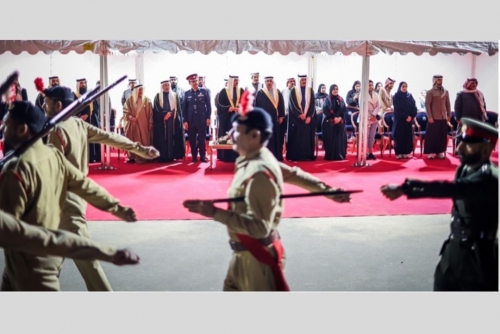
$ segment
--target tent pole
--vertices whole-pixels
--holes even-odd
[[[135,56],[135,60],[136,78],[139,84],[144,84],[144,54],[140,53],[142,54],[138,54]]]
[[[472,54],[471,71],[471,78],[475,78],[476,76],[476,68],[477,56],[474,54]]]
[[[108,91],[100,97],[100,119],[101,129],[104,131],[110,131],[110,111],[109,96]],[[106,52],[101,52],[100,57],[100,87],[107,87],[109,83],[108,82],[108,60]],[[97,169],[102,170],[112,170],[117,169],[110,165],[110,146],[101,144],[101,166]]]
[[[370,61],[369,57],[366,53],[362,58],[362,77],[361,81],[360,102],[360,111],[358,119],[359,121],[357,140],[357,162],[353,165],[358,167],[371,166],[366,161],[367,144],[368,118],[368,101],[367,97],[368,93],[369,75],[369,65]]]
[[[308,77],[312,78],[311,79],[311,87],[313,90],[314,92],[314,82],[316,78],[316,64],[315,55],[312,53],[311,52],[308,58]]]

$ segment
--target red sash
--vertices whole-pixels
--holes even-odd
[[[278,291],[290,291],[290,289],[284,275],[282,261],[284,250],[279,237],[273,242],[273,247],[278,257],[275,259],[266,246],[262,245],[258,240],[248,235],[236,233],[236,235],[245,248],[260,262],[270,266],[273,272],[277,292]],[[276,179],[273,174],[266,170],[262,171],[271,179],[276,182]],[[245,183],[246,186],[254,176],[252,176]]]
[[[267,247],[259,243],[258,240],[247,235],[243,234],[236,234],[236,235],[240,241],[247,249],[258,261],[267,265],[271,267],[273,272],[276,288],[277,291],[290,291],[290,289],[284,275],[283,270],[282,262],[281,260],[283,256],[283,247],[279,238],[278,238],[273,242],[273,246],[277,254],[276,260],[269,251]]]

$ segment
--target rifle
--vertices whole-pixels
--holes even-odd
[[[57,124],[66,120],[70,117],[80,112],[90,104],[111,89],[127,78],[127,76],[125,75],[113,83],[101,90],[100,89],[100,84],[91,91],[84,94],[69,105],[56,115],[50,119],[48,119],[41,131],[35,135],[16,149],[8,152],[0,161],[0,171],[4,166],[9,160],[22,154],[37,141],[47,135]],[[18,72],[14,72],[0,88],[0,94],[6,84],[10,81],[15,73],[17,79]],[[10,88],[10,85],[6,86]]]

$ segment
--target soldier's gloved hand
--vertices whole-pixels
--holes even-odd
[[[120,205],[117,205],[117,208],[111,213],[117,217],[127,222],[136,222],[137,220],[136,214],[135,212],[132,208],[128,207],[124,207]]]
[[[121,266],[122,265],[134,265],[139,263],[140,262],[140,258],[139,256],[128,249],[121,249],[116,251],[115,257],[112,262],[113,264]]]
[[[336,202],[341,203],[347,203],[351,201],[351,199],[350,194],[342,194],[338,195],[331,195],[326,197]],[[342,191],[345,189],[337,188],[330,188],[326,191]]]
[[[217,209],[214,205],[212,201],[206,200],[187,200],[183,202],[183,206],[189,210],[191,212],[197,213],[207,217],[214,217],[216,209]]]
[[[391,200],[394,200],[400,197],[404,194],[403,190],[401,186],[392,184],[387,184],[389,185],[385,185],[380,188],[381,191],[384,196]]]
[[[152,146],[148,146],[147,148],[146,146],[148,158],[154,159],[160,156],[160,152],[154,147]]]

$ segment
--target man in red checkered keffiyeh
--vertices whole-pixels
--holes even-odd
[[[463,85],[463,90],[457,94],[454,107],[457,121],[460,122],[461,118],[464,117],[471,118],[480,121],[484,122],[487,118],[486,105],[483,93],[477,89],[478,82],[476,78],[468,78]]]

